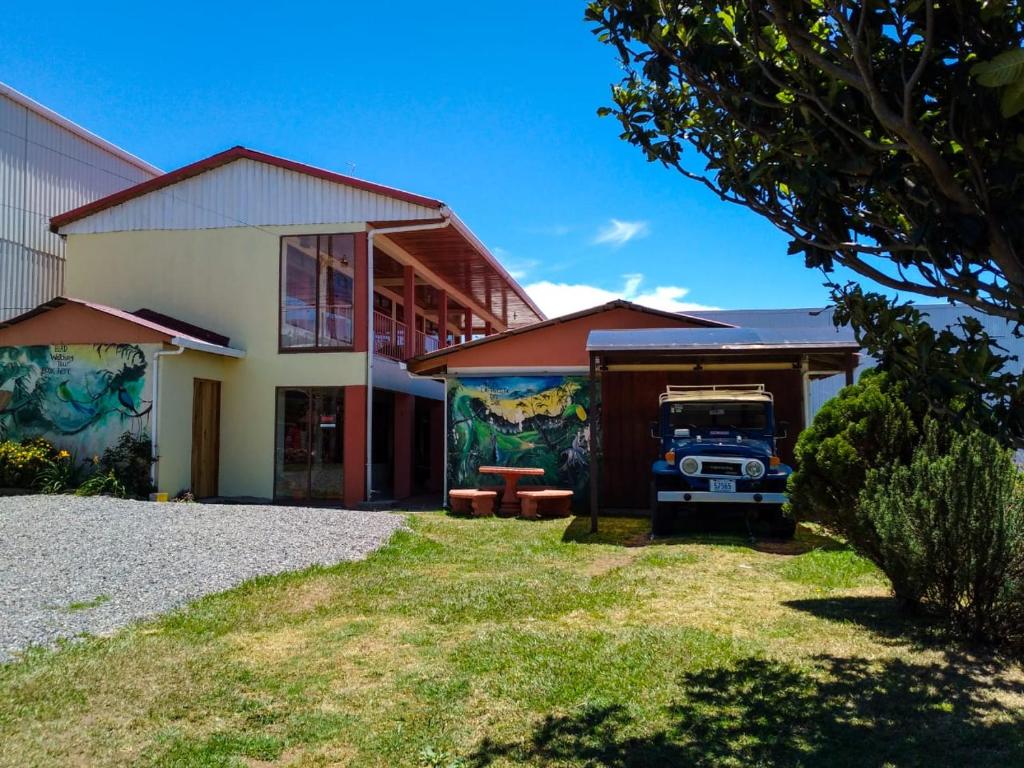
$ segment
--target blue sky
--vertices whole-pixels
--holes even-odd
[[[478,2],[308,3],[9,3],[0,21],[0,80],[167,171],[237,143],[446,200],[552,315],[622,296],[672,310],[704,305],[725,308],[814,306],[827,301],[821,275],[786,253],[786,238],[754,214],[726,203],[672,171],[647,163],[639,151],[618,139],[617,123],[594,112],[608,101],[608,86],[621,77],[611,50],[598,43],[582,20],[583,2],[506,4]]]

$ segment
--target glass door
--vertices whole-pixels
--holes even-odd
[[[343,390],[339,388],[279,388],[277,392],[276,413],[274,498],[295,500],[314,499],[341,499],[343,490]]]

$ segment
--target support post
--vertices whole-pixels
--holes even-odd
[[[488,336],[492,335],[493,331],[492,325],[490,321],[486,321],[484,327],[484,336]]]
[[[399,499],[406,498],[412,495],[413,443],[415,404],[415,395],[395,392],[394,397],[394,419],[393,424],[394,434],[393,438],[394,442],[393,470],[394,498]]]
[[[847,360],[845,382],[846,386],[852,386],[854,383],[854,378],[856,366],[856,356],[850,355]]]
[[[437,289],[438,343],[438,349],[443,348],[447,346],[447,337],[448,331],[447,327],[448,307],[448,298],[447,291],[443,289]]]
[[[365,430],[367,426],[366,413],[367,397],[365,384],[344,387],[344,465],[349,470],[344,472],[343,485],[343,501],[347,507],[352,508],[363,500],[366,494],[365,479],[366,475],[362,470],[366,462],[366,447]]]
[[[590,451],[590,499],[591,533],[598,533],[598,488],[600,480],[600,448],[598,444],[597,427],[597,376],[596,357],[594,353],[589,354],[589,409],[588,420]]]
[[[411,265],[405,265],[403,275],[403,306],[405,329],[404,348],[402,352],[403,359],[407,360],[417,355],[416,342],[417,334],[415,296],[415,268]]]
[[[463,332],[463,342],[467,342],[472,341],[473,331],[473,316],[472,311],[468,306],[465,310]]]
[[[360,232],[355,234],[354,261],[353,324],[354,329],[353,349],[357,352],[365,352],[369,350],[369,321],[371,306],[366,306],[369,299],[372,277],[369,273],[368,244],[367,232]]]

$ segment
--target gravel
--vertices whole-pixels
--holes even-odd
[[[0,496],[0,661],[9,660],[17,651],[31,645],[51,645],[59,638],[110,633],[132,621],[172,609],[202,595],[222,591],[256,576],[361,558],[383,545],[404,522],[400,515],[382,512],[260,505],[223,505],[159,503],[66,496]]]

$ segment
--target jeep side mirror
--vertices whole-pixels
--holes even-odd
[[[650,437],[656,439],[660,439],[660,426],[658,422],[650,422],[649,429]]]
[[[776,433],[775,437],[778,439],[783,439],[788,437],[789,422],[785,421],[780,421],[776,423]]]

